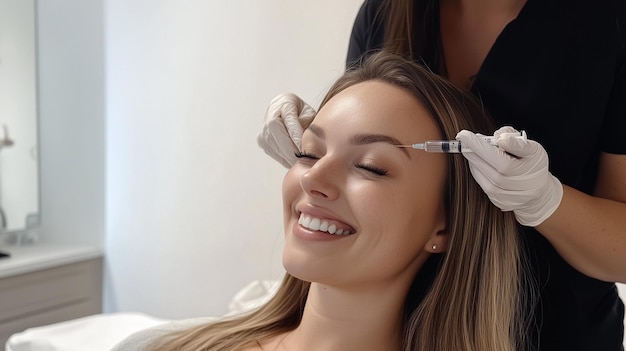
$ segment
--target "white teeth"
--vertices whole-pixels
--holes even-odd
[[[340,235],[346,235],[351,234],[349,230],[345,230],[341,229],[337,230],[336,224],[329,224],[328,221],[322,221],[321,219],[308,217],[301,214],[298,223],[304,227],[310,229],[310,230],[328,232],[329,234]]]
[[[321,223],[319,230],[322,231],[328,231],[328,229],[329,225],[327,221],[325,221]]]
[[[301,216],[301,225],[308,228],[310,224],[311,220],[311,218],[309,217],[305,217]]]
[[[320,219],[316,218],[315,218],[311,220],[309,227],[309,229],[317,231],[320,229],[320,225],[321,223]]]

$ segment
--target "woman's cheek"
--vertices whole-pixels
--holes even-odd
[[[282,186],[283,202],[286,209],[294,201],[297,196],[302,190],[300,183],[300,179],[304,172],[303,167],[302,167],[296,163],[295,165],[290,168],[284,176]]]

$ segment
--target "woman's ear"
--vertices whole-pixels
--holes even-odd
[[[428,252],[433,253],[441,253],[447,251],[448,239],[448,234],[446,230],[441,230],[436,233],[430,240],[428,240],[424,249]]]
[[[424,250],[430,253],[441,253],[447,251],[448,241],[447,219],[445,207],[442,200],[438,208],[437,219],[435,226],[433,228],[430,239],[426,243]]]

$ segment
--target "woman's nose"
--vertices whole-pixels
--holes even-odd
[[[329,160],[320,159],[306,172],[301,177],[300,182],[302,189],[307,193],[312,196],[329,200],[333,200],[337,198],[340,192],[338,180],[341,173],[331,162],[326,162]]]

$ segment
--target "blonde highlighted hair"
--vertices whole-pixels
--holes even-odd
[[[446,193],[448,248],[446,253],[433,256],[419,274],[406,298],[404,320],[403,350],[442,351],[510,351],[523,349],[526,317],[523,312],[525,271],[521,253],[521,243],[514,214],[496,208],[471,176],[467,163],[462,155],[449,155]],[[429,112],[438,125],[443,139],[453,139],[458,131],[464,129],[490,134],[495,128],[488,116],[474,97],[461,91],[448,82],[413,62],[385,52],[379,52],[369,57],[365,62],[342,75],[330,89],[321,105],[346,88],[365,81],[378,80],[404,89],[412,94]],[[248,314],[215,322],[172,334],[160,340],[155,348],[160,351],[239,350],[253,345],[257,342],[295,329],[301,321],[310,284],[286,274],[278,293],[265,305]]]

